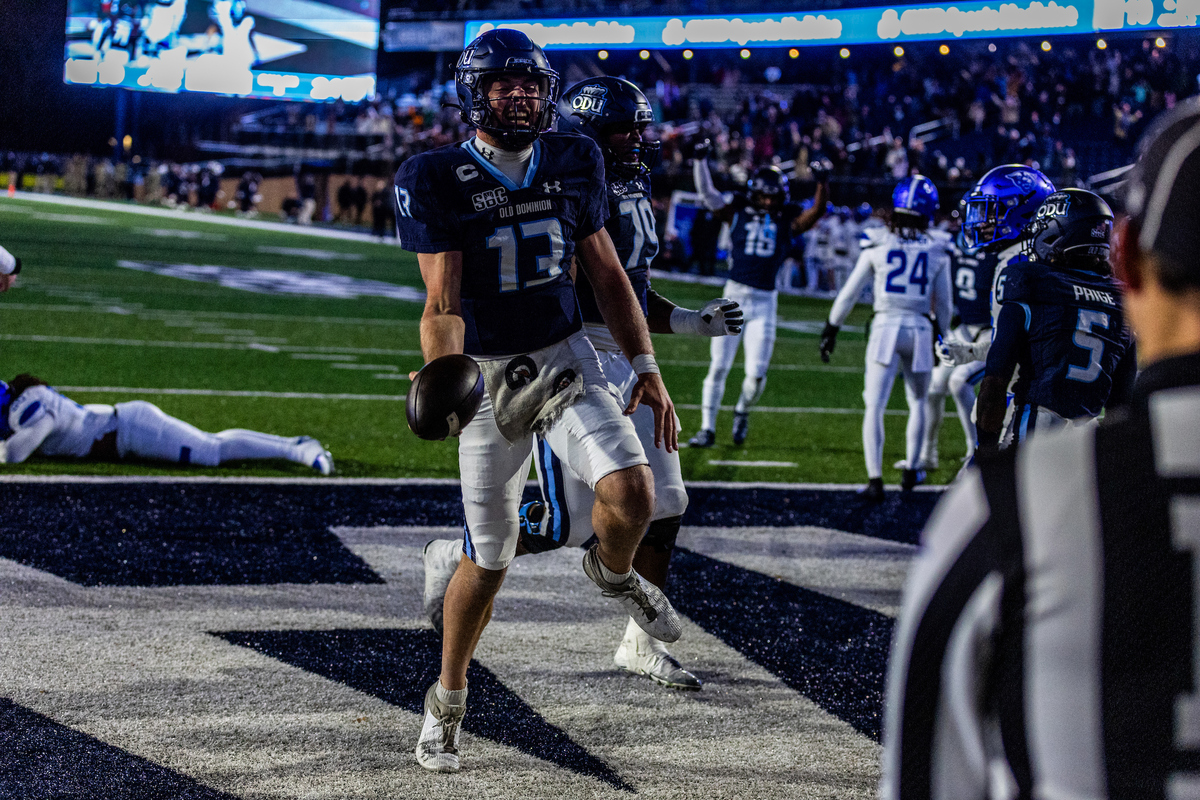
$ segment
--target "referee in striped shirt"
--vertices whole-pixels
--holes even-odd
[[[910,574],[889,666],[881,795],[886,800],[914,798],[1200,799],[1200,424],[1200,101],[1182,103],[1151,130],[1125,188],[1125,217],[1115,232],[1111,258],[1143,366],[1132,402],[1097,425],[1038,435],[966,473],[941,502],[924,533],[923,551]]]

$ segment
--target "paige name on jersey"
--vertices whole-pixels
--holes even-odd
[[[1082,299],[1088,301],[1102,303],[1110,305],[1117,305],[1117,301],[1111,293],[1085,287],[1073,283],[1074,296],[1076,300]]]

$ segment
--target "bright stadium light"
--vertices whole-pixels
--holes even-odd
[[[848,48],[841,48],[839,54],[841,58],[846,59],[850,57],[851,53]]]
[[[1043,41],[1041,44],[1041,50],[1048,53],[1051,49],[1051,45],[1049,41]]]
[[[1164,38],[1158,37],[1155,41],[1155,46],[1161,49],[1166,47],[1166,42]]]
[[[944,44],[939,46],[939,53],[942,55],[948,55],[950,51],[948,45]]]
[[[1096,47],[1101,50],[1103,50],[1107,48],[1106,40],[1102,39],[1098,39],[1096,43]]]
[[[650,52],[647,50],[641,50],[639,53],[639,58],[642,60],[648,60],[650,57]]]
[[[606,60],[609,56],[609,52],[606,50],[600,50],[598,53],[598,58],[601,60]]]
[[[742,59],[749,59],[751,56],[751,51],[747,49],[742,49],[739,54]]]
[[[795,48],[791,48],[788,53],[789,57],[793,59],[798,58],[800,54],[799,50]]]
[[[894,55],[898,58],[903,57],[905,52],[902,46],[896,46],[894,49]]]
[[[685,60],[689,60],[693,58],[694,53],[691,49],[683,51],[682,55]]]
[[[988,47],[988,51],[991,53],[995,53],[997,48],[995,44],[993,43],[989,43]]]

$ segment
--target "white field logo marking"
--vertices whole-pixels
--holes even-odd
[[[376,281],[320,272],[304,272],[280,270],[245,269],[208,265],[173,264],[119,260],[116,265],[125,268],[192,281],[217,284],[225,287],[266,294],[315,296],[350,299],[369,296],[413,302],[424,302],[425,294],[417,289]]]

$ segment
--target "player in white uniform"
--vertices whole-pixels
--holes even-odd
[[[884,500],[882,469],[884,433],[883,416],[898,369],[903,371],[909,415],[906,433],[907,465],[917,465],[924,435],[926,398],[933,366],[933,329],[928,315],[935,313],[939,330],[947,330],[951,315],[948,239],[942,233],[927,230],[938,207],[936,188],[930,180],[917,174],[899,184],[893,194],[893,215],[890,231],[865,243],[852,275],[835,300],[820,341],[820,357],[827,363],[834,348],[837,333],[867,284],[873,277],[875,314],[867,347],[864,398],[866,409],[863,426],[864,453],[869,481],[862,497],[871,503]],[[915,466],[905,466],[901,482],[901,490],[911,490],[924,476]]]
[[[83,405],[71,400],[31,375],[18,375],[10,384],[0,381],[0,463],[20,463],[36,452],[44,456],[109,461],[131,458],[215,467],[230,461],[261,459],[286,459],[315,469],[325,476],[333,473],[332,455],[312,436],[284,437],[237,428],[210,434],[171,416],[147,401],[131,401],[113,405],[93,404]]]
[[[11,288],[15,284],[17,276],[21,270],[21,260],[13,255],[6,249],[0,245],[0,294]]]
[[[810,230],[826,212],[828,166],[814,163],[810,168],[818,182],[811,209],[788,202],[788,179],[776,166],[759,167],[749,179],[746,192],[733,195],[729,201],[714,187],[706,158],[698,158],[694,164],[694,180],[706,206],[715,212],[716,221],[728,223],[732,242],[730,275],[721,294],[741,305],[745,319],[742,335],[712,339],[710,368],[704,380],[700,430],[688,441],[689,447],[711,447],[715,442],[716,421],[726,382],[740,343],[745,342],[745,376],[734,411],[732,442],[742,446],[748,434],[749,411],[763,393],[775,339],[778,296],[775,278],[791,250],[791,239]]]

